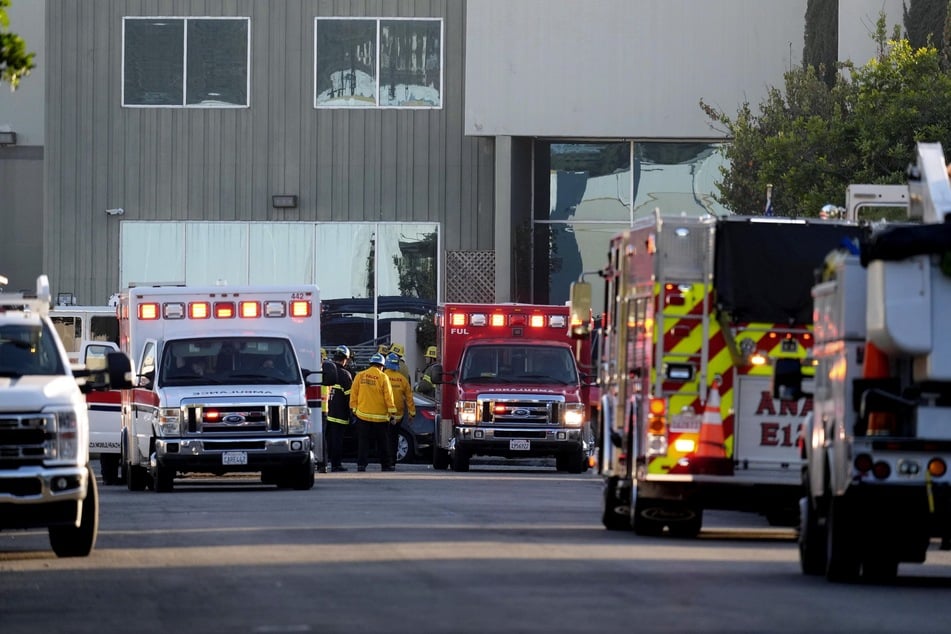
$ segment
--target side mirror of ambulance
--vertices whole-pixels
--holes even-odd
[[[592,295],[591,283],[578,281],[571,284],[570,289],[569,309],[570,315],[568,336],[573,339],[587,338],[590,334]]]
[[[444,381],[443,366],[438,363],[432,366],[431,371],[431,376],[433,384],[442,384]]]
[[[801,360],[797,358],[777,358],[775,362],[771,385],[772,396],[776,399],[790,401],[798,400],[804,396],[812,396],[803,392],[802,387],[803,376]]]
[[[111,351],[105,354],[105,359],[100,368],[88,368],[74,371],[74,376],[83,379],[79,384],[83,393],[99,390],[107,390],[128,389],[133,387],[133,374],[131,361],[127,355],[121,352]]]

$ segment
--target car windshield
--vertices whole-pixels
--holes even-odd
[[[285,339],[264,337],[210,337],[171,341],[167,343],[162,354],[159,383],[164,386],[205,385],[277,384],[296,384],[303,380],[291,342]]]
[[[473,382],[550,383],[571,384],[579,382],[575,363],[569,349],[561,347],[547,346],[501,345],[473,346],[466,353],[462,361],[460,377],[462,382]]]
[[[44,325],[21,324],[0,326],[0,377],[18,377],[26,375],[61,375],[67,373],[58,351],[52,331]]]

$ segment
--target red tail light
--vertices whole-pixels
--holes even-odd
[[[435,420],[435,410],[425,409],[418,410],[425,419],[430,420]]]

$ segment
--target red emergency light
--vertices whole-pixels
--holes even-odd
[[[214,421],[220,419],[220,412],[217,410],[211,409],[207,409],[203,411],[202,416],[204,420]]]
[[[195,319],[208,319],[211,315],[211,308],[209,302],[191,302],[188,306],[188,313],[190,318]]]
[[[141,320],[154,320],[159,319],[160,314],[159,311],[159,305],[156,303],[143,303],[138,305],[138,318]]]
[[[290,313],[291,317],[310,317],[312,313],[312,306],[310,301],[304,300],[293,300],[290,305]]]
[[[216,302],[214,306],[214,317],[220,319],[227,319],[234,318],[236,314],[235,302]]]
[[[463,313],[452,313],[450,316],[450,325],[456,327],[466,326],[466,315]]]
[[[256,318],[260,317],[261,313],[260,303],[255,301],[243,301],[239,303],[239,316],[242,318]]]
[[[496,313],[490,316],[490,326],[494,327],[498,327],[505,326],[506,318],[505,320],[505,315]]]
[[[532,328],[545,328],[546,322],[545,315],[535,314],[530,317],[529,326]]]

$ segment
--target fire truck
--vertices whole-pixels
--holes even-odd
[[[591,286],[582,279],[571,287],[572,336],[598,336],[599,421],[595,426],[598,470],[604,479],[602,523],[609,530],[633,529],[637,534],[694,537],[701,531],[704,509],[723,509],[762,513],[774,525],[796,524],[802,465],[797,443],[802,423],[812,407],[807,397],[784,401],[771,397],[771,361],[780,357],[805,358],[813,344],[810,287],[826,253],[845,239],[857,238],[862,230],[853,223],[742,216],[705,218],[657,213],[641,219],[610,241],[607,266],[598,273],[604,278],[605,302],[599,323],[592,321]]]
[[[951,341],[942,331],[951,312],[951,193],[941,144],[918,143],[916,164],[910,168],[907,190],[908,214],[919,223],[876,225],[869,239],[856,248],[835,250],[827,256],[820,281],[813,289],[817,364],[811,388],[815,405],[805,424],[803,449],[806,463],[799,535],[800,566],[805,574],[826,576],[830,581],[891,580],[897,575],[899,562],[923,563],[932,538],[941,538],[941,549],[951,549],[951,392]],[[803,376],[796,360],[783,360],[776,368],[774,393],[791,399],[803,393]]]
[[[130,385],[131,369],[128,357],[119,352],[108,350],[97,367],[70,366],[66,352],[49,317],[50,291],[47,276],[39,276],[35,295],[0,293],[0,529],[47,528],[52,549],[60,557],[88,556],[97,540],[99,503],[95,476],[89,464],[88,425],[86,406],[81,393],[97,390],[119,389]]]
[[[118,351],[118,322],[115,306],[93,306],[55,305],[50,313],[50,319],[65,348],[71,364],[87,365],[101,360],[108,351]],[[119,436],[121,427],[120,408],[120,394],[117,390],[89,391],[85,396],[87,404],[90,430],[89,437],[90,457],[99,459],[103,483],[107,485],[118,484],[121,480]]]
[[[442,362],[434,367],[434,383],[440,386],[437,397],[437,419],[433,456],[433,468],[468,472],[471,457],[478,455],[510,458],[555,457],[557,470],[580,473],[587,469],[588,449],[585,439],[588,396],[576,359],[583,359],[588,347],[578,353],[567,336],[568,307],[508,303],[498,304],[469,304],[451,303],[440,307],[436,315],[437,335]]]
[[[314,285],[185,287],[168,285],[132,287],[119,296],[120,348],[130,355],[137,373],[137,387],[123,392],[120,441],[125,482],[130,490],[171,491],[177,475],[191,473],[261,472],[262,482],[305,491],[314,485],[315,461],[322,459],[320,382],[310,383],[320,375],[319,292]]]

